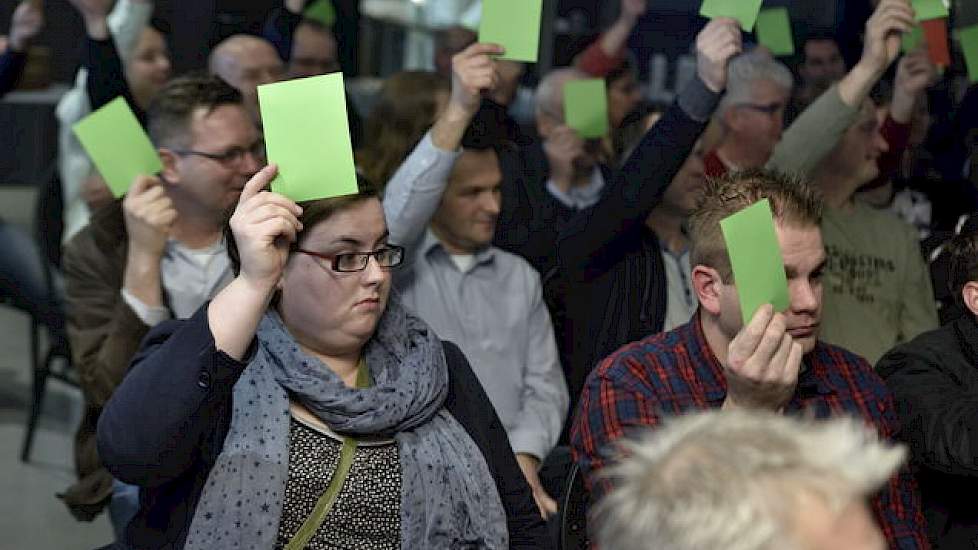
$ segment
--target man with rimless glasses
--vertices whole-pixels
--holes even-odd
[[[148,130],[164,167],[157,176],[136,178],[125,198],[97,211],[88,225],[66,245],[64,258],[67,325],[75,365],[79,371],[87,406],[76,441],[78,456],[87,456],[100,467],[94,472],[80,472],[96,507],[109,500],[113,523],[121,530],[139,505],[136,489],[113,481],[96,456],[95,427],[103,406],[125,376],[134,353],[150,328],[170,318],[187,318],[233,279],[223,233],[226,212],[234,206],[246,182],[264,165],[264,148],[259,132],[243,104],[240,93],[220,79],[209,76],[190,76],[172,80],[160,92],[148,109]]]

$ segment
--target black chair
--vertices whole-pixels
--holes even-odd
[[[587,529],[587,511],[589,498],[579,466],[574,462],[568,476],[560,508],[561,512],[561,522],[559,546],[559,550],[587,550],[590,546]]]
[[[74,387],[79,387],[78,377],[72,366],[70,349],[64,328],[65,318],[62,307],[63,301],[59,284],[57,280],[61,257],[61,242],[63,231],[63,196],[61,183],[56,168],[52,166],[38,192],[35,210],[34,237],[37,244],[37,260],[41,266],[41,273],[49,307],[46,313],[51,319],[39,319],[35,313],[31,317],[30,353],[33,374],[32,383],[32,400],[20,457],[23,462],[29,461],[35,433],[42,408],[48,379],[54,378]],[[48,345],[46,350],[42,349],[42,331],[48,332]]]

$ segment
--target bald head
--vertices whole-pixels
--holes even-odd
[[[560,68],[550,72],[541,80],[536,93],[536,114],[538,128],[555,124],[562,124],[564,120],[564,104],[563,97],[564,87],[567,82],[587,79],[588,75],[575,68]]]
[[[284,65],[271,43],[264,39],[255,36],[239,34],[229,37],[216,46],[210,55],[209,68],[211,73],[221,78],[241,92],[247,107],[256,121],[259,120],[257,86],[280,81],[284,75]]]

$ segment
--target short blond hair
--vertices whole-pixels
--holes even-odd
[[[801,180],[778,172],[760,169],[751,169],[708,180],[697,208],[688,220],[688,231],[691,244],[691,262],[693,266],[702,265],[716,269],[726,283],[733,283],[732,268],[720,225],[721,220],[746,208],[763,199],[769,199],[775,220],[800,227],[818,226],[822,220],[823,204],[820,193],[814,188]]]
[[[881,441],[876,431],[857,418],[842,417],[826,420],[793,418],[766,412],[711,411],[673,418],[657,429],[647,431],[638,439],[621,443],[622,459],[604,473],[614,488],[594,508],[592,529],[599,547],[620,550],[667,548],[671,550],[795,550],[794,512],[800,499],[816,499],[837,515],[848,505],[873,495],[906,460],[907,448]]]

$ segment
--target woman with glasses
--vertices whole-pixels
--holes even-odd
[[[134,548],[549,548],[546,531],[498,418],[464,356],[390,296],[391,272],[403,260],[403,249],[389,243],[383,210],[375,190],[361,181],[356,195],[296,204],[278,194],[263,191],[277,171],[270,165],[247,183],[231,221],[237,277],[191,319],[159,326],[147,338],[128,375],[103,412],[99,425],[99,449],[113,475],[144,488],[140,512],[129,526],[127,544]]]

